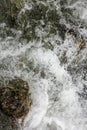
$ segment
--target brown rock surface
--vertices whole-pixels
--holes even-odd
[[[22,124],[25,117],[29,111],[31,103],[31,99],[29,93],[29,87],[27,82],[22,80],[23,79],[14,79],[10,81],[9,81],[6,87],[1,87],[0,90],[0,109],[2,113],[11,118],[12,118],[12,122],[14,121],[18,121],[16,120],[21,119],[21,124]]]

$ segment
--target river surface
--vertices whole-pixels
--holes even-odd
[[[19,77],[25,80],[29,83],[32,101],[31,109],[24,122],[23,130],[87,130],[87,41],[87,2],[86,0],[80,1],[82,0],[49,0],[45,1],[40,1],[36,2],[37,5],[42,4],[52,10],[56,9],[58,16],[60,16],[59,21],[61,27],[55,27],[59,25],[53,23],[58,19],[53,19],[49,22],[45,22],[44,18],[40,19],[38,23],[35,27],[35,33],[38,38],[30,39],[29,41],[24,38],[21,39],[22,31],[21,29],[17,29],[7,26],[5,22],[0,24],[0,74],[1,86],[3,80],[11,79],[15,77]],[[20,11],[19,18],[22,11],[29,10],[33,9],[33,3],[26,1],[24,8]],[[85,44],[83,48],[83,45],[81,50],[79,47],[81,39],[84,40]],[[51,34],[51,29],[55,28],[56,34],[54,30]],[[66,11],[71,9],[72,14]],[[35,7],[35,2],[34,5]]]

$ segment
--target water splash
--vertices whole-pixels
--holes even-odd
[[[6,24],[0,24],[0,31],[1,29],[0,37],[1,35],[0,42],[0,80],[5,80],[17,77],[23,78],[25,80],[29,83],[32,101],[31,109],[24,122],[23,130],[78,130],[76,129],[83,130],[87,130],[87,111],[86,109],[87,105],[87,101],[82,94],[87,96],[86,89],[84,94],[83,91],[83,84],[87,87],[87,76],[83,70],[84,64],[86,65],[85,67],[86,69],[87,63],[85,64],[85,60],[87,56],[87,43],[85,46],[78,54],[78,50],[77,45],[82,35],[86,42],[87,37],[86,30],[87,29],[86,20],[86,7],[87,5],[86,0],[83,2],[79,0],[75,1],[70,0],[64,2],[63,0],[59,1],[51,1],[47,0],[46,2],[42,1],[36,2],[38,6],[41,2],[45,6],[49,7],[47,11],[52,8],[55,15],[60,16],[57,22],[61,23],[62,20],[62,25],[65,25],[66,29],[57,28],[57,33],[53,33],[49,34],[50,28],[54,26],[56,21],[54,21],[48,22],[46,26],[45,25],[44,19],[38,20],[40,24],[36,26],[35,31],[37,35],[40,39],[32,40],[27,42],[26,38],[22,40],[20,39],[22,34],[22,30],[18,30],[7,27]],[[21,11],[19,15],[26,10],[31,10],[34,3],[31,1],[29,6],[28,0],[24,7]],[[70,29],[77,34],[76,36],[68,33]],[[12,31],[9,37],[6,32],[8,30]],[[65,37],[62,38],[59,34],[61,34],[64,33]],[[54,10],[54,6],[57,12],[56,14]],[[62,9],[66,9],[65,13]],[[82,69],[78,69],[81,67],[82,65]],[[72,10],[72,13],[69,11]],[[85,74],[85,78],[83,78]],[[62,1],[62,6],[61,4]]]

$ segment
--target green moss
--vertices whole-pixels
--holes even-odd
[[[46,15],[46,10],[47,12],[48,7],[42,4],[37,5],[37,4],[33,6],[31,10],[26,10],[23,14],[22,12],[19,18],[19,23],[22,24],[24,24],[25,27],[28,21],[29,21],[30,24],[33,25],[36,23],[38,23],[39,20],[44,19],[45,19]],[[21,22],[22,20],[22,23]]]
[[[26,39],[29,41],[29,40],[38,39],[38,37],[36,35],[35,31],[36,27],[40,24],[40,21],[41,19],[45,21],[46,17],[47,6],[45,6],[45,5],[40,3],[39,5],[35,4],[32,8],[31,10],[26,10],[24,13],[23,11],[19,17],[18,22],[19,20],[19,25],[22,30],[22,34],[21,38]],[[29,25],[29,27],[26,26]]]
[[[29,28],[25,30],[23,30],[21,38],[26,39],[28,40],[26,41],[28,41],[32,40],[36,38],[35,32],[35,28],[31,28],[33,29]]]
[[[45,74],[44,71],[43,72],[42,70],[40,74],[42,78],[45,78]]]
[[[4,1],[0,1],[1,8],[0,15],[1,16],[3,17],[1,19],[3,23],[4,20],[9,26],[14,27],[17,23],[16,22],[17,16],[19,12],[23,5],[23,0],[2,0]]]
[[[56,34],[57,30],[58,31],[61,38],[64,39],[65,37],[66,30],[67,30],[65,25],[64,24],[60,24],[60,18],[61,18],[59,14],[58,14],[56,9],[52,9],[54,10],[49,10],[47,14],[47,19],[48,17],[47,21],[50,21],[51,26],[50,31],[50,33]]]
[[[67,0],[64,1],[65,0],[62,0],[61,2],[60,0],[61,10],[62,14],[64,17],[67,23],[74,24],[72,25],[78,24],[79,20],[81,21],[79,17],[80,16],[75,16],[74,13],[75,9],[74,11],[72,7],[72,10],[71,8],[67,8]],[[73,1],[72,0],[72,2],[73,2]]]
[[[44,43],[43,47],[47,49],[49,49],[53,50],[54,49],[53,45],[49,42],[45,43]]]
[[[8,36],[11,37],[15,37],[16,35],[12,32],[13,31],[9,29],[11,28],[5,28],[7,27],[2,28],[1,26],[0,31],[0,37],[5,38]]]
[[[36,34],[36,28],[41,27],[43,31],[47,33],[47,37],[48,37],[52,34],[56,35],[59,31],[59,35],[63,38],[61,39],[64,39],[66,30],[66,27],[64,25],[58,24],[60,23],[60,19],[61,17],[56,9],[54,5],[53,5],[51,9],[50,6],[44,4],[40,1],[39,5],[35,0],[34,1],[30,1],[30,4],[32,4],[32,8],[29,10],[25,10],[25,12],[21,12],[21,13],[18,17],[18,14],[23,5],[23,0],[12,0],[14,1],[8,0],[4,0],[4,3],[3,5],[3,1],[2,3],[5,11],[6,12],[4,16],[4,20],[5,18],[7,23],[10,27],[14,27],[18,29],[22,30],[22,34],[20,38],[21,39],[27,39],[27,41],[30,41],[35,39],[37,40],[41,38]],[[4,4],[6,3],[6,5],[4,5]]]
[[[30,12],[29,17],[31,19],[39,20],[44,19],[46,15],[47,7],[42,4],[41,4],[34,6]]]
[[[66,4],[67,4],[67,0],[60,0],[60,5],[63,6]]]
[[[23,0],[14,0],[10,3],[14,4],[17,9],[20,9],[21,8],[23,4]]]
[[[34,69],[35,74],[38,74],[39,72],[39,66],[35,66],[37,67]]]
[[[65,18],[67,22],[71,22],[72,24],[73,20],[75,23],[75,17],[73,15],[73,10],[68,8],[62,7],[61,6],[61,10],[63,14],[63,15]]]
[[[53,26],[57,27],[58,24],[60,19],[60,15],[58,14],[56,9],[51,9],[53,10],[49,10],[47,13],[47,22],[50,22]]]
[[[58,24],[57,28],[58,28],[59,33],[60,37],[64,40],[65,36],[65,34],[67,30],[66,26],[63,24]]]

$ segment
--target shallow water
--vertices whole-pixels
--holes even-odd
[[[65,33],[65,38],[61,38],[62,32],[60,29],[56,33],[49,34],[49,32],[51,25],[47,23],[47,25],[44,30],[41,25],[44,24],[44,20],[40,21],[42,23],[36,26],[36,33],[40,40],[35,39],[28,41],[25,38],[21,40],[20,39],[23,30],[18,30],[11,28],[7,27],[5,23],[1,23],[0,26],[1,33],[0,34],[0,74],[1,86],[3,80],[11,79],[15,77],[19,77],[25,80],[29,83],[32,101],[31,109],[24,122],[23,130],[78,130],[76,129],[83,130],[87,130],[87,109],[86,111],[87,105],[87,64],[86,60],[87,54],[87,43],[81,51],[78,46],[81,36],[83,37],[86,43],[87,33],[87,23],[86,25],[87,19],[87,7],[86,9],[87,4],[86,0],[82,1],[78,0],[74,1],[75,0],[71,0],[64,2],[63,0],[59,1],[58,0],[54,1],[49,1],[45,2],[41,2],[51,8],[55,7],[61,17],[59,22],[66,26],[67,30]],[[65,8],[72,9],[73,13],[73,16],[68,15],[68,18],[61,10],[61,8]],[[32,2],[29,5],[28,0],[22,10],[23,11],[27,9],[31,9],[33,5]],[[68,33],[68,30],[73,28],[77,35],[75,36]],[[12,35],[7,36],[6,30],[11,30]],[[40,0],[37,4],[41,3]],[[85,91],[82,91],[84,87]],[[85,70],[84,68],[85,65]]]

